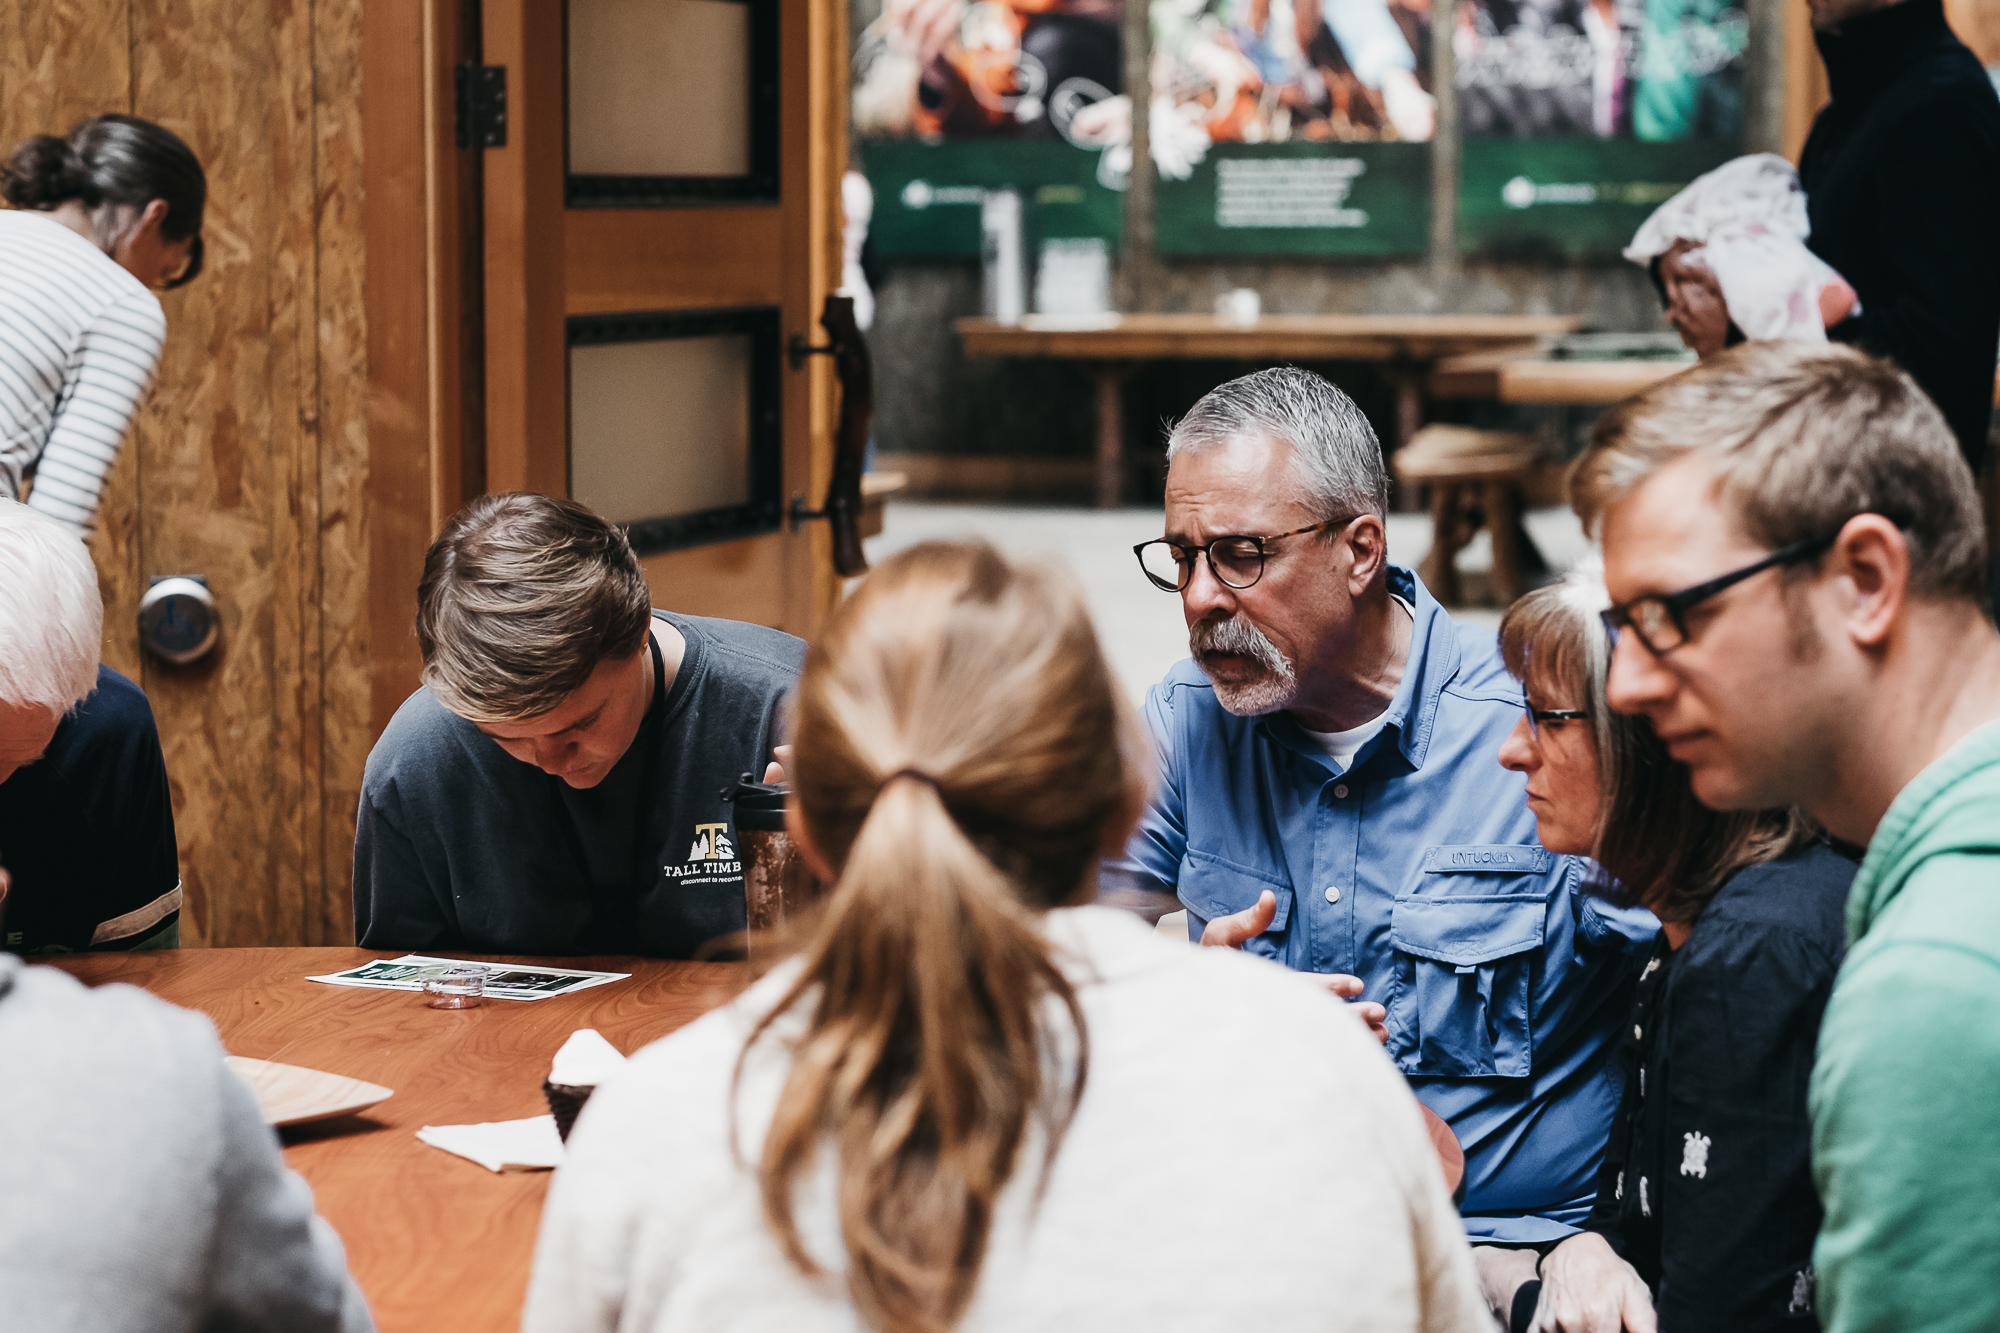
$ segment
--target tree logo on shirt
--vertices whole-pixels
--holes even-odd
[[[695,838],[687,860],[691,862],[710,860],[734,860],[736,853],[727,833],[727,823],[709,823],[695,825]]]
[[[1710,1137],[1698,1132],[1689,1132],[1684,1135],[1684,1156],[1680,1168],[1680,1174],[1706,1178],[1708,1156],[1712,1141]]]

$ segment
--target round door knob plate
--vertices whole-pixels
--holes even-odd
[[[161,660],[176,665],[188,665],[211,653],[219,637],[220,618],[217,604],[204,579],[190,576],[157,576],[139,605],[138,624],[141,644]]]

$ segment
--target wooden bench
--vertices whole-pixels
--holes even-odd
[[[1419,572],[1425,583],[1442,605],[1463,605],[1464,595],[1456,558],[1483,524],[1491,535],[1493,556],[1491,584],[1502,607],[1517,599],[1547,567],[1520,520],[1525,504],[1524,489],[1543,467],[1544,447],[1536,435],[1433,424],[1420,429],[1392,458],[1398,477],[1406,483],[1429,486],[1434,543]]]
[[[880,535],[884,526],[884,508],[889,496],[907,490],[909,480],[906,474],[899,471],[877,471],[863,474],[861,484],[862,506],[858,524],[860,535],[864,538]]]

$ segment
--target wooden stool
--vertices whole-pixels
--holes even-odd
[[[884,508],[889,497],[908,488],[909,481],[908,474],[898,471],[864,473],[861,482],[862,506],[858,524],[859,535],[865,538],[881,535],[884,525]]]
[[[1429,485],[1434,543],[1419,572],[1425,583],[1442,605],[1462,605],[1463,593],[1455,558],[1483,524],[1491,534],[1493,554],[1492,588],[1503,607],[1525,593],[1530,578],[1548,568],[1522,524],[1523,486],[1537,473],[1544,447],[1535,435],[1433,424],[1422,428],[1392,456],[1397,474],[1405,483]]]

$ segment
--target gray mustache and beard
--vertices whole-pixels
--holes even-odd
[[[1225,621],[1202,620],[1189,628],[1190,653],[1209,675],[1217,701],[1229,712],[1238,716],[1256,716],[1284,709],[1293,702],[1298,684],[1293,665],[1267,637],[1240,614]],[[1208,657],[1220,653],[1236,654],[1249,659],[1257,665],[1247,679],[1232,681],[1219,680],[1209,668]]]

